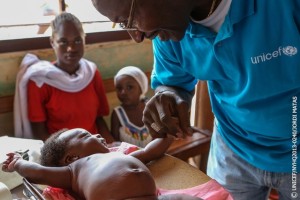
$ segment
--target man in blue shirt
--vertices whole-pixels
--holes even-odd
[[[146,38],[153,39],[154,67],[152,74],[152,86],[156,92],[155,96],[148,102],[144,112],[144,122],[154,137],[164,137],[167,133],[178,136],[189,135],[193,133],[189,120],[189,107],[195,85],[198,80],[207,80],[212,108],[215,118],[215,126],[211,144],[210,156],[207,170],[209,175],[223,185],[233,195],[234,199],[259,199],[266,199],[271,188],[278,189],[280,199],[299,199],[300,183],[298,151],[300,142],[299,136],[298,103],[300,96],[300,0],[283,1],[265,0],[174,0],[170,1],[146,0],[133,0],[129,1],[111,0],[92,0],[98,11],[128,31],[132,38],[137,42],[141,42]]]

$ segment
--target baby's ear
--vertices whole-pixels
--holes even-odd
[[[77,155],[67,155],[65,159],[65,163],[68,164],[69,164],[79,159],[79,156]]]

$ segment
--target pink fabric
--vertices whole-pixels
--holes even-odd
[[[74,198],[70,195],[69,195],[68,191],[63,189],[51,187],[50,186],[46,187],[43,191],[43,196],[48,200],[77,200]]]
[[[159,195],[172,194],[180,193],[181,194],[187,194],[191,196],[199,197],[205,200],[233,200],[233,199],[229,193],[218,183],[214,180],[213,179],[206,183],[190,188],[177,190],[173,190],[159,189],[158,190]]]
[[[122,152],[127,155],[137,150],[140,150],[138,149],[140,148],[135,145],[124,142],[123,142],[119,145],[121,146],[113,147],[109,148],[110,152]]]

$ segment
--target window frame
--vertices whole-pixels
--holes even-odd
[[[32,50],[43,49],[51,48],[50,40],[49,36],[42,36],[42,37],[20,38],[14,39],[0,40],[0,53],[4,53],[22,51]],[[125,40],[130,40],[131,38],[127,31],[123,30],[107,30],[109,31],[90,32],[86,32],[86,44],[90,44],[106,42]],[[66,7],[65,0],[58,0],[59,2],[59,12],[62,12],[66,10]]]
[[[0,53],[4,53],[20,51],[34,50],[41,49],[51,48],[50,39],[49,41],[49,36],[45,37],[29,38],[20,39],[2,40],[0,42]],[[88,33],[86,35],[86,44],[90,44],[106,42],[125,40],[130,40],[131,38],[128,33],[127,31],[108,31],[104,32],[100,32]]]

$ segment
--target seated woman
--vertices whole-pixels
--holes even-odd
[[[38,59],[35,55],[29,54],[24,57],[21,65],[21,69],[18,74],[14,109],[15,125],[15,136],[20,137],[40,139],[44,141],[53,133],[64,128],[73,128],[80,127],[85,129],[94,134],[99,133],[110,143],[113,139],[110,133],[107,125],[103,118],[109,114],[109,107],[101,75],[97,68],[96,64],[83,58],[85,41],[85,34],[81,23],[78,18],[71,14],[63,12],[59,15],[51,22],[52,34],[50,38],[51,44],[56,56],[56,61],[50,62]]]
[[[117,152],[109,152],[104,139],[98,135],[93,135],[83,129],[70,129],[72,130],[62,131],[53,135],[49,143],[46,143],[42,153],[42,163],[50,162],[59,167],[48,167],[24,160],[19,154],[9,152],[7,160],[3,164],[2,170],[8,172],[16,171],[22,176],[28,179],[30,182],[49,185],[69,190],[70,194],[77,199],[96,200],[131,200],[129,199],[142,200],[200,200],[200,198],[182,194],[171,194],[158,196],[154,180],[149,170],[144,164],[162,156],[172,142],[172,138],[164,138],[156,139],[147,145],[145,149],[135,151],[127,155]],[[57,163],[52,163],[54,161],[45,161],[50,152],[54,149],[60,149],[57,155]],[[60,148],[51,148],[55,146]]]

